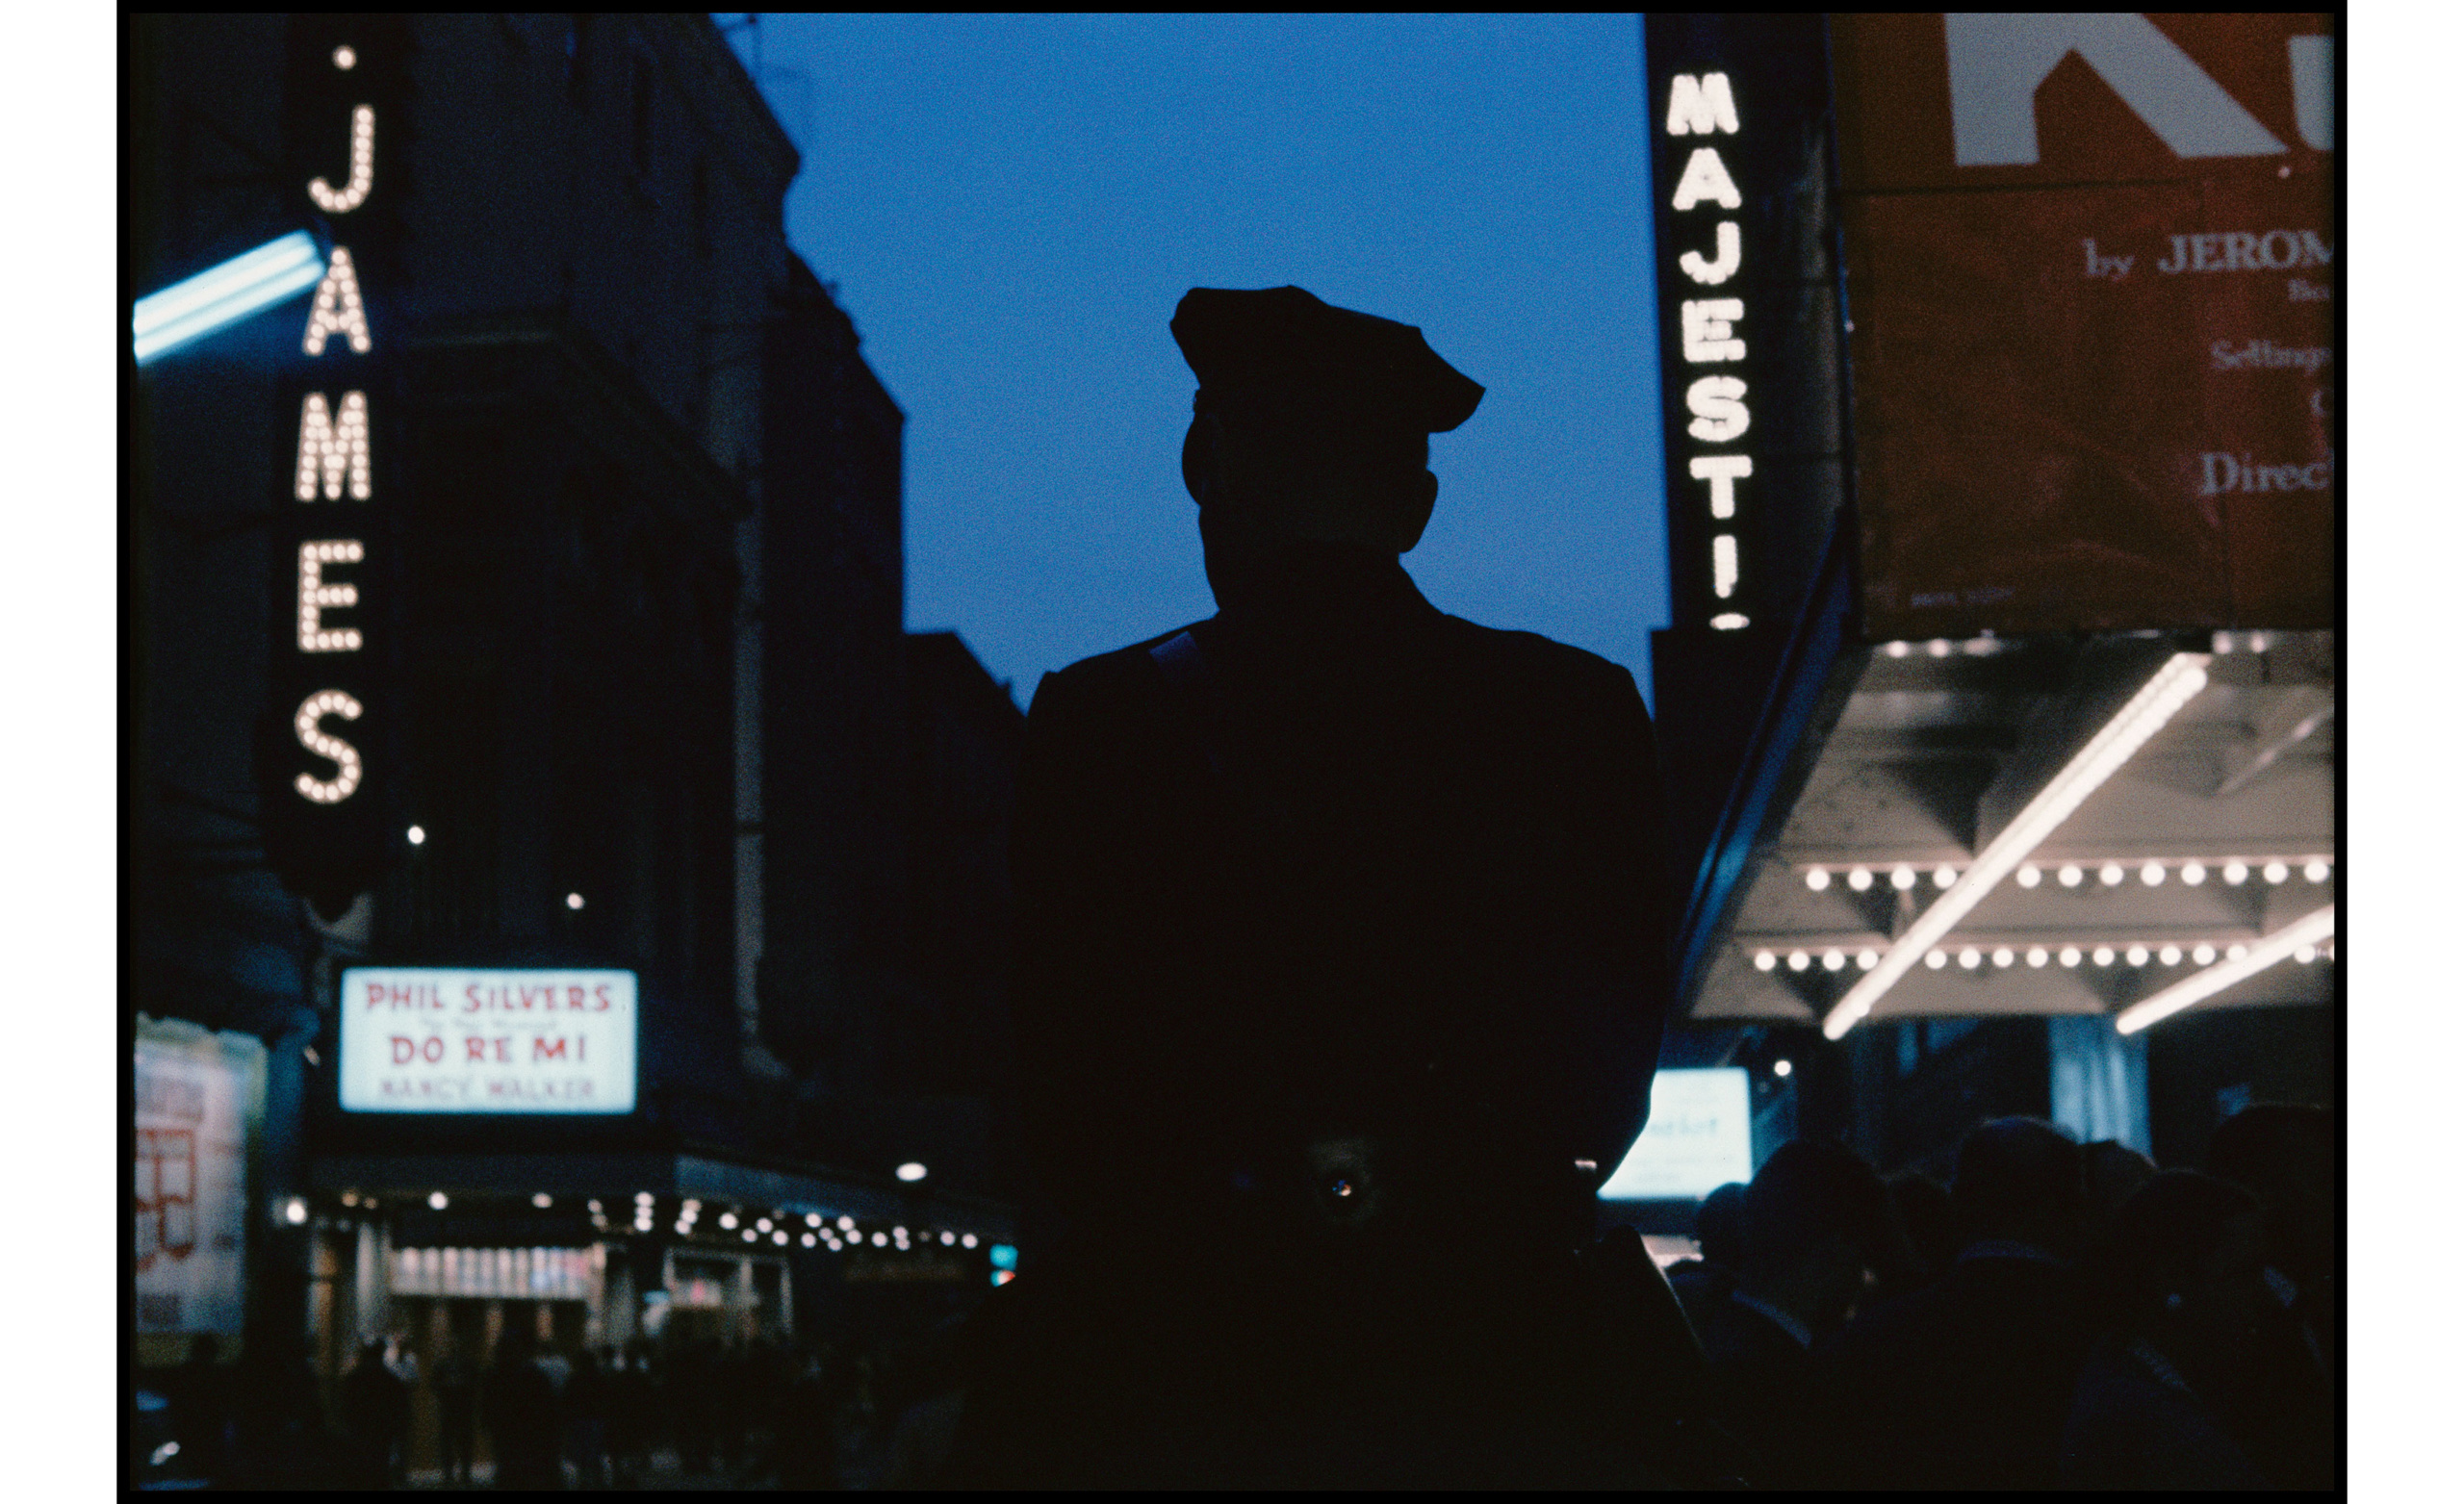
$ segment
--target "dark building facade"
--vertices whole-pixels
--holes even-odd
[[[919,778],[941,808],[1003,799],[1005,770],[919,771],[900,613],[899,412],[857,354],[852,324],[785,246],[781,205],[798,155],[707,16],[474,14],[407,17],[145,16],[132,29],[130,265],[136,294],[172,288],[290,236],[314,242],[319,285],[132,368],[133,727],[128,822],[130,1012],[139,1017],[141,1292],[140,1363],[176,1363],[198,1334],[218,1335],[225,1360],[311,1342],[328,1383],[357,1340],[393,1333],[416,1352],[482,1351],[513,1321],[563,1342],[807,1330],[854,1286],[836,1257],[878,1225],[966,1236],[973,1285],[1006,1214],[893,1179],[896,1163],[816,1159],[846,1145],[799,1127],[799,1083],[862,1082],[885,1097],[984,1090],[917,1065],[913,904],[910,845],[954,850],[936,827],[910,837]],[[629,1111],[349,1111],[340,983],[350,968],[446,968],[511,978],[587,969],[630,975],[638,992]],[[206,1162],[230,1163],[218,1243],[244,1271],[244,1321],[172,1288],[207,1260],[191,1245]],[[180,1117],[209,1042],[240,1060],[229,1146]],[[783,960],[819,1030],[780,1027],[762,980]],[[991,1183],[936,1151],[953,1185]]]
[[[900,495],[901,413],[863,361],[853,322],[802,263],[793,263],[783,311],[771,331],[761,651],[759,985],[762,1040],[793,1075],[793,1135],[802,1151],[882,1174],[919,1164],[936,1187],[955,1195],[1013,1197],[1013,1170],[1007,1162],[1006,838],[1023,716],[954,633],[905,633]]]

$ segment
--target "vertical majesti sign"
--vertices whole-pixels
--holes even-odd
[[[284,115],[297,210],[318,227],[326,264],[300,328],[295,370],[276,389],[279,455],[272,568],[275,617],[269,704],[257,756],[269,857],[285,882],[332,918],[378,879],[394,833],[388,807],[395,772],[386,734],[394,638],[392,520],[403,502],[399,369],[399,137],[408,74],[408,27],[398,17],[302,15],[291,19]]]
[[[1828,64],[1821,17],[1794,15],[1656,14],[1646,17],[1647,125],[1651,133],[1673,625],[1678,631],[1784,639],[1828,542],[1840,493],[1836,273],[1829,189]]]

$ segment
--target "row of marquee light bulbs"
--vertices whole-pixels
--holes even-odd
[[[715,1234],[701,1225],[704,1203],[687,1197],[680,1203],[672,1227],[678,1236],[736,1235],[740,1241],[785,1246],[792,1241],[807,1249],[824,1248],[834,1253],[869,1246],[905,1252],[936,1246],[973,1249],[981,1242],[977,1234],[949,1229],[910,1231],[903,1223],[864,1232],[853,1216],[841,1214],[833,1219],[816,1211],[799,1214],[775,1209],[766,1214],[742,1212],[732,1207],[720,1211],[714,1220],[719,1231]],[[654,1229],[656,1199],[651,1192],[638,1192],[635,1196],[631,1230],[642,1235]],[[589,1203],[596,1224],[603,1229],[607,1224],[600,1202]]]
[[[2249,948],[2240,940],[2220,944],[2208,943],[2149,945],[2142,942],[2030,948],[2022,954],[2014,947],[1934,949],[1925,957],[1926,966],[1938,970],[1956,960],[1963,968],[1974,970],[1989,959],[1995,968],[2008,968],[2023,958],[2033,968],[2056,962],[2068,969],[2088,960],[2100,967],[2120,960],[2133,967],[2145,966],[2151,958],[2166,966],[2177,965],[2186,957],[2204,967],[2222,954],[2227,959],[2240,959]],[[2242,885],[2254,874],[2272,886],[2287,882],[2297,869],[2310,884],[2325,883],[2334,872],[2331,856],[2230,857],[2214,870],[2227,885]],[[1784,963],[1790,971],[1805,972],[1818,962],[1825,971],[1839,972],[1853,961],[1861,971],[1877,966],[1881,953],[1868,947],[1851,955],[1843,949],[1779,951],[1765,948],[1754,951],[1756,969],[1769,973]],[[2023,889],[2040,886],[2049,869],[2060,885],[2074,889],[2084,884],[2092,865],[2102,887],[2119,887],[2129,879],[2131,869],[2118,860],[2099,863],[2025,864],[2013,877]],[[1817,864],[1804,868],[1806,885],[1816,893],[1830,889],[1837,874],[1852,890],[1864,893],[1886,879],[1875,866],[1862,864],[1840,867]],[[2212,871],[2205,861],[2194,858],[2173,862],[2147,860],[2136,868],[2143,885],[2159,886],[2174,874],[2188,886],[2203,885]],[[1896,890],[1909,892],[1919,885],[1918,868],[1902,862],[1889,869],[1886,879]],[[1935,888],[1946,890],[1958,880],[1960,867],[1942,862],[1932,867],[1931,879]],[[2298,964],[2334,955],[2331,941],[2326,946],[2301,946],[2292,954]]]
[[[1969,639],[1892,640],[1878,645],[1883,655],[1898,660],[1919,652],[1937,658],[1947,658],[1956,652],[1968,656],[1991,656],[2013,644],[1989,632]],[[2238,632],[2220,630],[2213,633],[2210,650],[2217,655],[2230,655],[2238,650],[2264,654],[2276,645],[2273,635],[2263,631]]]
[[[2066,944],[2057,949],[2035,945],[2023,953],[2013,947],[1937,949],[1927,952],[1925,965],[1939,970],[1955,959],[1962,968],[1975,970],[1989,960],[1997,968],[2009,968],[2023,959],[2029,967],[2040,968],[2056,961],[2065,968],[2075,968],[2085,960],[2103,968],[2120,961],[2134,968],[2146,966],[2151,959],[2169,967],[2188,959],[2202,967],[2215,963],[2220,953],[2227,960],[2239,960],[2249,952],[2247,942],[2196,942],[2187,947],[2169,942],[2152,946],[2142,941],[2089,945]],[[2308,964],[2323,956],[2334,959],[2333,941],[2321,945],[2300,945],[2291,953],[2297,964]],[[1852,960],[1845,949],[1833,947],[1820,952],[1819,966],[1830,973],[1843,971]],[[1792,972],[1806,972],[1818,962],[1814,952],[1800,949],[1784,952],[1784,965]],[[1784,964],[1782,951],[1758,948],[1754,954],[1756,969],[1769,973]],[[1881,953],[1868,947],[1856,952],[1853,960],[1860,970],[1871,970],[1879,961]]]
[[[2324,883],[2333,873],[2333,857],[2315,854],[2299,856],[2231,857],[2213,868],[2197,857],[2171,862],[2152,858],[2137,865],[2138,876],[2144,886],[2160,886],[2173,874],[2187,886],[2201,886],[2213,871],[2228,885],[2243,885],[2254,873],[2271,885],[2285,883],[2297,869],[2311,884]],[[1853,891],[1865,892],[1886,879],[1892,888],[1906,892],[1919,885],[1917,865],[1899,862],[1885,875],[1874,865],[1807,865],[1802,872],[1809,890],[1824,892],[1840,877]],[[2062,887],[2081,887],[2092,866],[2101,884],[2110,887],[2124,884],[2132,870],[2124,862],[2109,859],[2101,863],[2024,864],[2013,875],[2020,888],[2038,888],[2050,869]],[[1954,863],[1934,864],[1931,875],[1936,889],[1948,889],[1957,881],[1961,869]]]
[[[976,1233],[946,1229],[911,1231],[902,1223],[865,1233],[853,1216],[825,1217],[821,1212],[791,1213],[783,1210],[754,1215],[749,1223],[736,1208],[722,1210],[715,1219],[719,1232],[737,1234],[741,1241],[784,1246],[793,1241],[808,1249],[825,1247],[834,1252],[868,1245],[903,1251],[938,1246],[974,1249],[981,1240]],[[704,1202],[690,1197],[681,1201],[672,1227],[678,1236],[715,1236],[699,1227]],[[655,1195],[647,1191],[635,1193],[631,1231],[648,1234],[655,1227]],[[585,1203],[596,1229],[608,1232],[611,1225],[603,1202],[592,1198]],[[346,1207],[376,1209],[376,1200],[346,1190],[341,1199]],[[429,1210],[442,1211],[451,1204],[447,1191],[435,1190],[424,1199]],[[555,1199],[545,1192],[530,1197],[533,1208],[552,1210]]]

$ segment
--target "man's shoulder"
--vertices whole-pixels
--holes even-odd
[[[1587,697],[1639,698],[1631,671],[1597,653],[1527,630],[1492,627],[1449,615],[1440,618],[1458,653],[1502,676],[1558,686],[1568,693]]]
[[[1191,630],[1193,623],[1113,650],[1086,657],[1041,676],[1030,704],[1030,713],[1048,716],[1063,710],[1090,709],[1151,697],[1159,680],[1150,655],[1151,650]]]

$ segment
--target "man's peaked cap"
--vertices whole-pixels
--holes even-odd
[[[1300,288],[1288,286],[1264,290],[1193,289],[1179,303],[1169,327],[1200,384],[1194,406],[1203,413],[1219,404],[1262,398],[1372,407],[1392,412],[1429,433],[1450,431],[1472,416],[1485,391],[1432,351],[1419,327],[1328,305]]]

